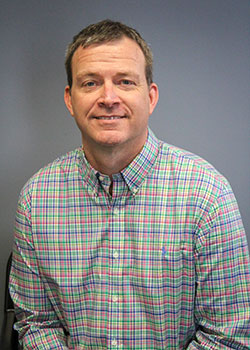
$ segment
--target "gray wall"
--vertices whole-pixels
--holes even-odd
[[[100,0],[41,0],[34,1],[22,0],[1,0],[0,23],[1,46],[0,55],[1,76],[0,83],[1,95],[0,161],[1,167],[0,178],[1,190],[0,299],[0,313],[2,322],[4,276],[5,264],[12,246],[12,233],[16,204],[21,187],[33,173],[59,155],[80,145],[80,134],[64,106],[63,93],[65,83],[64,62],[65,47],[75,33],[90,23],[106,18],[121,20],[138,29],[151,45],[155,55],[155,80],[160,88],[160,102],[150,121],[151,127],[161,139],[189,150],[204,157],[209,161],[228,178],[237,197],[246,230],[249,236],[250,223],[249,202],[249,177],[250,173],[249,154],[250,109],[248,96],[250,79],[249,72],[249,30],[250,6],[249,0],[141,0],[108,1]]]

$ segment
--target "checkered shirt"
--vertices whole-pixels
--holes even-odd
[[[42,169],[30,179],[21,192],[16,216],[15,237],[10,289],[15,304],[18,321],[16,325],[25,349],[49,350],[72,349],[166,349],[170,350],[193,349],[250,349],[250,266],[246,238],[235,198],[227,181],[209,164],[200,157],[159,141],[150,130],[148,138],[141,152],[130,165],[118,174],[113,175],[113,191],[111,196],[109,192],[111,181],[109,177],[94,170],[86,160],[81,148],[66,154]]]

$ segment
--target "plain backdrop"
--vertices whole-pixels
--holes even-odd
[[[0,248],[0,323],[2,321],[5,265],[12,247],[13,235],[13,226],[17,201],[21,188],[31,175],[58,156],[79,146],[81,142],[80,133],[64,105],[63,94],[66,78],[64,70],[64,58],[66,46],[75,34],[88,24],[107,18],[122,21],[138,30],[152,47],[155,62],[154,79],[160,89],[160,100],[155,112],[150,118],[150,126],[159,138],[200,155],[214,165],[230,182],[238,201],[249,241],[250,215],[250,191],[249,187],[250,163],[249,133],[250,129],[250,101],[249,96],[250,74],[249,69],[250,55],[249,34],[250,0],[244,0],[113,0],[36,0],[2,0],[0,14],[0,36],[1,40],[0,59],[1,74],[0,85],[0,126],[0,183],[1,187]]]

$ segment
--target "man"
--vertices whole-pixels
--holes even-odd
[[[250,349],[250,265],[246,239],[236,201],[228,183],[213,167],[199,157],[159,141],[148,127],[148,119],[157,104],[158,89],[152,78],[152,54],[146,43],[135,30],[119,23],[106,20],[83,29],[68,47],[66,62],[68,81],[64,97],[67,108],[76,121],[82,136],[82,147],[59,158],[33,176],[24,187],[20,196],[16,218],[15,239],[10,291],[16,307],[18,321],[16,325],[24,349]]]

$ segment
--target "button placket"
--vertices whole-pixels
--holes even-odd
[[[120,321],[123,305],[123,301],[122,272],[123,268],[122,259],[122,255],[124,244],[124,225],[123,214],[125,203],[125,198],[118,198],[114,197],[112,201],[110,207],[110,231],[109,258],[110,263],[109,268],[110,274],[109,276],[110,286],[109,290],[110,294],[110,327],[109,325],[110,333],[109,332],[110,340],[110,344],[111,348],[120,348],[121,343],[117,340],[121,337],[120,330]],[[116,194],[120,191],[116,186]],[[112,340],[116,340],[116,343],[112,343]]]

